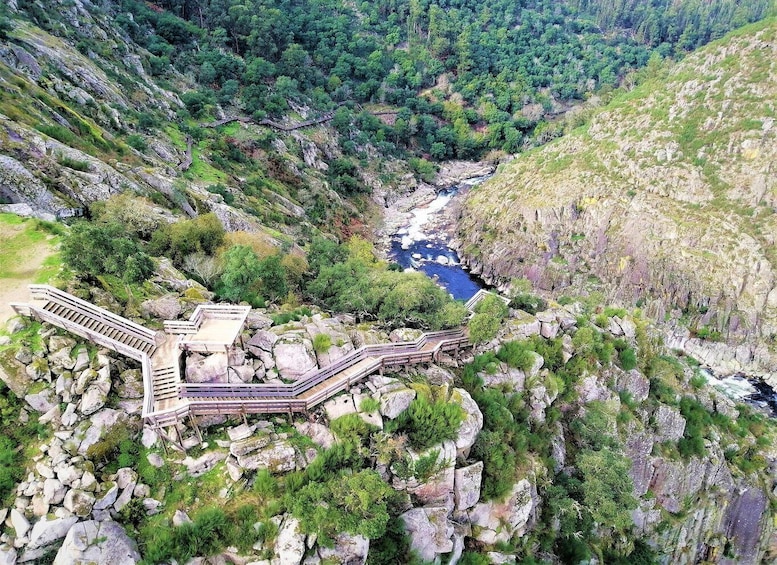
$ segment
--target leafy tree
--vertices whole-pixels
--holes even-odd
[[[315,236],[312,240],[309,246],[307,256],[311,273],[314,277],[318,275],[324,266],[329,266],[343,262],[347,259],[348,252],[346,248],[331,240],[320,236]]]
[[[222,297],[233,302],[238,302],[242,300],[253,301],[258,297],[259,284],[261,280],[261,263],[252,249],[246,246],[238,245],[232,247],[224,253],[223,259],[224,263],[224,268],[221,278],[221,286],[218,291]]]
[[[286,295],[288,288],[286,277],[286,271],[282,263],[281,255],[275,254],[267,257],[259,261],[258,268],[259,276],[261,280],[261,286],[262,290],[269,298],[273,300]]]
[[[65,264],[76,272],[86,276],[97,277],[105,274],[117,276],[128,282],[139,282],[146,279],[153,271],[154,265],[150,257],[144,252],[137,241],[127,236],[126,228],[118,223],[99,224],[81,221],[74,223],[70,234],[62,241],[62,257]]]

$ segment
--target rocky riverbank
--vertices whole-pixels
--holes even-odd
[[[400,197],[391,203],[381,208],[382,215],[380,225],[376,227],[375,232],[377,248],[385,255],[390,247],[390,238],[410,222],[413,210],[424,206],[433,201],[441,190],[449,188],[467,180],[485,176],[493,173],[495,169],[495,164],[487,162],[453,161],[442,164],[432,184],[420,182],[414,190]]]

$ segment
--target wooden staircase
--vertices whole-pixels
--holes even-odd
[[[30,303],[25,305],[13,305],[15,310],[20,313],[26,309],[25,313],[60,327],[96,343],[135,359],[141,361],[144,355],[152,355],[158,343],[164,339],[163,334],[154,331],[53,287],[46,285],[30,285],[32,299]]]
[[[96,336],[101,336],[105,338],[105,345],[111,346],[114,341],[145,354],[151,354],[156,346],[154,342],[122,328],[115,327],[105,320],[97,317],[90,312],[85,312],[80,309],[53,301],[49,301],[42,306],[43,310],[81,327]]]
[[[170,332],[156,332],[55,288],[44,285],[30,285],[32,299],[30,304],[12,304],[18,314],[36,317],[139,361],[142,367],[144,387],[143,418],[148,425],[158,429],[175,426],[191,415],[305,412],[368,376],[385,368],[435,362],[443,352],[453,352],[469,345],[468,335],[459,329],[424,334],[415,341],[364,346],[324,368],[314,369],[292,384],[244,383],[187,383],[182,380],[180,362],[182,340],[192,333],[190,328],[177,321],[166,324]],[[213,315],[217,317],[222,313],[214,311]]]

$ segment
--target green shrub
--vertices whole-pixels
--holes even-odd
[[[323,482],[332,479],[339,471],[347,469],[358,469],[364,467],[366,454],[360,442],[352,439],[346,439],[335,444],[328,449],[320,453],[306,469],[302,483],[311,482]],[[294,490],[287,485],[287,493]]]
[[[316,533],[323,544],[331,544],[334,537],[341,532],[356,534],[372,539],[384,536],[389,519],[388,502],[394,495],[393,489],[383,481],[377,472],[365,469],[357,472],[342,472],[327,482],[311,481],[288,499],[288,504],[291,511],[300,521],[302,531],[306,533]]]
[[[710,341],[721,341],[722,335],[720,331],[711,328],[707,326],[703,326],[695,329],[692,333],[700,339]]]
[[[484,343],[494,338],[497,334],[502,321],[507,315],[509,311],[507,305],[497,296],[492,294],[485,297],[481,302],[476,305],[474,314],[469,320],[468,325],[470,340],[474,343]]]
[[[312,311],[307,307],[300,307],[290,312],[286,312],[270,316],[273,322],[273,325],[283,325],[292,321],[299,321],[305,316],[312,316]]]
[[[472,456],[483,461],[484,465],[483,478],[481,490],[481,500],[500,500],[512,490],[516,477],[516,472],[519,461],[519,452],[507,440],[511,431],[485,429],[484,425],[484,430],[480,432],[472,450]],[[521,447],[521,453],[525,453],[526,446],[525,441]],[[510,417],[510,422],[514,421]]]
[[[277,479],[266,469],[258,470],[254,479],[253,487],[253,491],[264,499],[270,499],[276,497],[279,492],[279,487]]]
[[[351,440],[361,444],[365,442],[370,433],[376,429],[373,425],[367,423],[357,414],[350,414],[339,417],[331,422],[330,427],[334,434],[342,440],[346,441]]]
[[[130,467],[135,461],[137,452],[137,448],[133,440],[137,432],[130,426],[126,424],[117,424],[104,434],[101,440],[89,446],[86,452],[86,456],[95,463],[107,463],[115,458],[119,454],[124,454],[124,460],[130,462]]]
[[[215,184],[207,187],[208,192],[214,194],[218,194],[222,196],[226,204],[230,205],[234,203],[234,196],[224,185],[220,184]]]
[[[237,542],[239,537],[234,524],[227,516],[222,508],[214,506],[209,506],[203,508],[192,517],[192,522],[176,527],[165,526],[158,523],[150,523],[142,529],[141,536],[145,544],[144,563],[161,563],[168,562],[174,559],[179,562],[187,562],[194,557],[213,555],[221,551],[227,546]],[[240,535],[246,535],[243,531]]]
[[[425,396],[419,395],[411,402],[410,406],[395,419],[388,423],[387,430],[392,433],[406,433],[412,446],[417,449],[424,449],[456,437],[460,425],[463,420],[464,414],[460,405],[442,400],[430,401]]]
[[[691,376],[690,383],[691,387],[695,390],[701,390],[707,383],[707,379],[704,375],[700,373],[696,373],[692,378]]]
[[[465,551],[461,556],[460,560],[458,561],[459,565],[489,565],[491,562],[489,558],[485,555],[478,553],[470,551]]]
[[[323,333],[319,333],[314,336],[313,341],[313,347],[316,352],[320,354],[328,352],[332,345],[331,337],[327,334]]]
[[[525,372],[533,367],[534,359],[530,345],[526,342],[516,341],[512,341],[503,344],[496,356],[502,361],[506,363],[511,367],[519,369]]]
[[[622,319],[627,316],[627,312],[624,308],[610,307],[605,307],[604,311],[604,315],[609,318],[614,317],[618,317]]]
[[[366,396],[368,397],[363,398],[361,402],[359,407],[362,412],[368,413],[372,413],[377,412],[380,407],[380,401],[370,396]]]
[[[635,352],[632,348],[628,348],[619,352],[619,359],[621,367],[624,371],[629,371],[637,367],[637,360]]]
[[[632,496],[633,482],[629,475],[631,463],[624,455],[606,447],[598,451],[584,450],[578,454],[577,463],[583,478],[584,489],[583,498],[587,509],[597,523],[622,533],[632,526],[631,510],[637,507],[637,500]]]
[[[697,400],[691,397],[685,396],[680,401],[680,411],[682,415],[686,420],[686,424],[683,437],[678,442],[678,449],[682,457],[686,459],[694,456],[701,457],[705,455],[706,451],[704,443],[704,438],[708,435],[709,427],[713,424],[712,416],[702,404]]]
[[[74,170],[82,172],[86,172],[90,170],[90,165],[87,161],[83,161],[75,159],[62,155],[58,156],[58,163],[63,166]]]
[[[522,310],[531,314],[536,314],[537,312],[545,310],[547,307],[547,302],[542,298],[532,294],[526,293],[520,293],[512,297],[509,306],[512,308]]]
[[[395,565],[399,563],[411,565],[422,565],[415,556],[410,554],[410,544],[403,521],[396,516],[392,516],[387,523],[384,534],[380,537],[371,541],[369,549],[368,562],[372,565]]]
[[[19,460],[16,442],[4,435],[0,435],[0,504],[4,502],[14,491],[15,486],[24,477],[24,468],[19,465]]]
[[[219,219],[212,213],[208,213],[189,220],[182,220],[172,224],[163,223],[153,234],[149,243],[149,252],[155,255],[165,255],[169,257],[178,265],[183,265],[183,260],[189,255],[200,252],[209,255],[214,255],[224,241],[225,231]]]
[[[44,134],[57,140],[67,145],[72,145],[76,143],[78,138],[70,129],[57,125],[39,125],[35,128]]]
[[[438,448],[430,451],[427,455],[422,456],[413,464],[413,475],[421,482],[426,482],[444,467],[449,462],[443,461],[439,461],[440,451]]]
[[[145,152],[148,148],[148,144],[143,136],[136,134],[132,134],[127,137],[126,141],[129,146],[141,152]]]

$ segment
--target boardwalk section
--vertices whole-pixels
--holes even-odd
[[[30,285],[31,302],[23,305],[17,304],[11,305],[17,313],[29,315],[67,330],[88,340],[141,362],[144,356],[150,356],[165,338],[163,333],[154,331],[56,288],[46,285]]]
[[[389,367],[406,366],[437,361],[442,352],[455,352],[469,345],[468,336],[460,330],[424,333],[417,341],[364,346],[324,368],[312,370],[292,384],[249,383],[244,384],[188,383],[181,384],[180,397],[187,400],[192,414],[198,415],[211,414],[221,414],[305,412],[370,375]]]
[[[437,361],[442,353],[456,353],[462,348],[469,346],[468,336],[461,330],[424,333],[416,341],[363,346],[326,367],[312,370],[291,384],[249,383],[245,384],[187,383],[182,378],[181,357],[184,350],[226,353],[241,333],[250,308],[230,305],[203,305],[197,308],[189,321],[166,321],[164,332],[151,330],[53,287],[45,285],[30,285],[31,303],[11,305],[17,313],[45,321],[141,362],[144,387],[142,416],[147,425],[159,429],[180,423],[188,416],[216,414],[288,413],[305,412],[370,375],[391,367],[403,367]]]
[[[481,289],[466,302],[465,306],[469,312],[474,313],[475,309],[479,303],[489,296],[495,296],[501,300],[508,306],[510,302],[510,299],[506,297],[496,293],[483,289]]]

